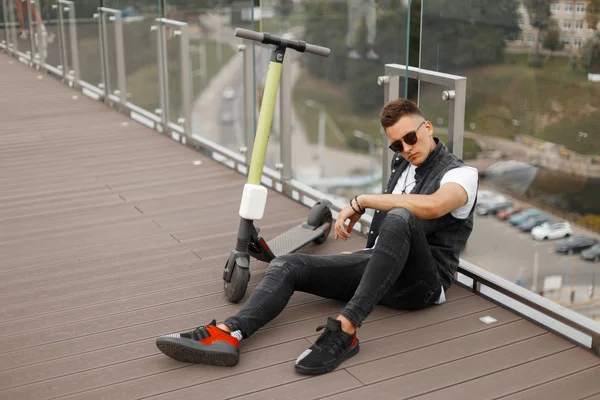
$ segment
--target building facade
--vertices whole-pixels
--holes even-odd
[[[565,1],[557,1],[551,4],[551,9],[552,17],[557,23],[561,31],[561,39],[565,46],[564,50],[570,52],[576,51],[589,39],[593,36],[595,30],[588,27],[585,17],[586,2],[579,0]],[[521,16],[519,23],[521,30],[516,39],[510,43],[510,47],[517,48],[525,48],[534,47],[538,36],[538,30],[531,26],[527,8],[521,3],[519,9]]]

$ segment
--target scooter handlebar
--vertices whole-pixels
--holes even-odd
[[[325,57],[328,57],[331,51],[329,48],[324,47],[316,45],[308,44],[306,44],[306,47],[305,52],[311,53],[317,55]]]
[[[251,40],[257,41],[262,43],[264,39],[264,33],[254,31],[241,28],[236,28],[235,31],[235,36],[238,37]]]
[[[284,44],[288,47],[301,52],[305,52],[325,57],[329,56],[331,50],[328,48],[312,44],[308,44],[303,41],[291,40],[284,39],[267,33],[253,31],[241,28],[235,28],[235,36],[242,38],[256,41],[265,44],[279,45]]]

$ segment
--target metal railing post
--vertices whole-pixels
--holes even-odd
[[[8,15],[9,11],[6,0],[2,0],[3,17],[4,29],[4,40],[1,42],[4,42],[5,48],[6,51],[9,52],[9,47],[8,47],[10,43],[9,36],[9,31],[10,27],[8,23]]]
[[[67,75],[71,74],[72,78],[73,86],[79,86],[80,78],[80,74],[78,50],[78,41],[77,37],[75,4],[73,1],[65,0],[58,0],[59,7],[62,5],[66,6],[59,11],[60,32],[64,35],[64,18],[62,14],[66,10],[69,14],[69,31],[71,55],[71,71],[65,63],[64,67],[67,72]],[[68,57],[65,56],[64,62],[68,62]]]
[[[398,98],[399,98],[400,84],[400,79],[399,75],[386,75],[378,78],[377,82],[379,86],[384,86],[384,105]],[[385,193],[387,186],[387,178],[390,173],[390,160],[393,155],[391,151],[388,147],[389,145],[389,139],[382,128],[382,139],[383,147],[382,156],[382,193]]]
[[[118,89],[112,92],[119,97],[119,103],[122,107],[126,107],[127,100],[125,63],[123,37],[123,29],[121,11],[105,7],[99,7],[101,26],[101,38],[102,42],[101,47],[102,48],[101,55],[103,60],[105,80],[105,102],[109,100],[109,95],[111,91],[109,78],[108,53],[106,50],[107,44],[106,14],[109,14],[109,21],[115,22],[115,45],[117,72],[117,85]]]
[[[157,44],[157,57],[160,92],[160,109],[155,110],[156,114],[160,115],[163,128],[163,131],[167,126],[169,121],[168,114],[168,107],[169,103],[168,99],[169,95],[168,86],[168,79],[166,75],[168,70],[167,66],[165,29],[167,28],[163,24],[163,18],[157,18],[158,25],[154,25],[151,27],[151,31],[158,31]]]
[[[26,53],[29,59],[30,67],[33,63],[33,55],[36,53],[37,47],[34,40],[35,34],[34,25],[32,18],[31,5],[33,2],[33,0],[21,0],[21,2],[25,4],[27,16],[29,23],[29,36],[30,50]]]
[[[185,136],[191,138],[192,134],[191,122],[191,111],[192,101],[191,86],[192,88],[191,79],[191,74],[189,52],[189,25],[186,23],[180,25],[180,41],[181,63],[182,105],[183,122],[184,134]]]
[[[243,52],[243,85],[244,121],[245,153],[245,164],[247,167],[250,163],[254,141],[255,130],[254,123],[255,115],[254,104],[253,73],[253,68],[251,52],[248,51],[249,49],[246,44],[238,45],[238,51]],[[248,40],[250,46],[252,46],[251,42]]]
[[[101,84],[97,85],[102,88],[104,92],[103,100],[107,105],[109,102],[109,94],[110,82],[108,60],[106,46],[107,48],[106,25],[105,16],[103,11],[98,7],[98,13],[93,16],[97,17],[99,22],[98,27],[99,30],[100,46],[101,72],[103,81]]]
[[[292,75],[291,71],[292,65],[290,57],[293,55],[288,53],[284,60],[280,83],[280,161],[282,165],[281,171],[281,181],[284,183],[292,178],[292,153],[291,149],[292,131]]]
[[[187,144],[187,139],[192,137],[192,120],[191,116],[192,98],[192,83],[189,53],[189,25],[186,23],[165,18],[157,18],[158,26],[151,27],[153,31],[159,30],[159,38],[158,42],[159,56],[159,75],[161,90],[161,115],[164,126],[167,127],[170,121],[169,98],[169,88],[168,65],[166,34],[167,29],[173,29],[173,35],[180,37],[180,57],[181,89],[181,112],[182,116],[177,119],[177,124],[182,124],[184,137],[183,141]]]
[[[8,47],[10,53],[14,56],[18,56],[18,38],[16,29],[15,24],[15,20],[14,11],[11,3],[10,5],[10,0],[6,0],[6,8],[8,15],[8,23],[10,27],[8,31],[12,37],[12,40],[8,39],[7,49]]]
[[[451,152],[459,158],[462,158],[463,153],[465,109],[466,101],[466,87],[467,81],[465,77],[464,79],[455,80],[454,94],[454,98],[449,107],[448,145]]]
[[[125,106],[127,101],[126,80],[124,49],[123,36],[123,27],[121,13],[120,11],[114,10],[118,12],[116,14],[108,18],[114,18],[115,26],[115,40],[117,68],[117,75],[118,93],[114,92],[119,96],[119,101],[122,106]]]
[[[67,49],[66,42],[66,36],[64,26],[64,15],[63,17],[64,9],[64,4],[60,0],[58,3],[58,10],[59,32],[59,44],[60,42],[59,51],[60,59],[62,70],[62,76],[63,80],[67,80],[68,72],[69,68],[68,63],[68,59],[66,49]]]

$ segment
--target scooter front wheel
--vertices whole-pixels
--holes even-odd
[[[227,298],[230,302],[236,303],[240,301],[244,296],[246,292],[250,276],[250,272],[248,268],[243,268],[235,264],[230,281],[231,282],[224,281],[224,291]]]

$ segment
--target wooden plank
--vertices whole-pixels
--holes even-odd
[[[34,342],[11,344],[7,344],[10,348],[25,347],[8,352],[0,353],[0,371],[51,360],[63,357],[67,354],[78,354],[101,349],[125,343],[132,343],[145,338],[156,337],[166,333],[182,331],[192,329],[196,326],[210,322],[212,319],[223,320],[236,312],[242,307],[244,303],[230,304],[221,293],[215,295],[210,295],[203,298],[201,303],[196,299],[166,305],[162,307],[154,307],[144,314],[136,313],[131,313],[132,320],[127,320],[121,313],[110,322],[117,328],[112,329],[99,325],[97,320],[80,324],[72,324],[58,329],[57,333],[62,335],[62,340],[55,337],[41,339],[45,344],[38,345]],[[339,310],[340,305],[333,301],[321,301],[318,309],[311,306],[302,306],[294,307],[284,310],[271,324],[277,324],[288,323],[297,319],[314,317],[316,312],[326,315]],[[92,333],[82,336],[77,330],[71,329],[75,326],[78,328],[83,327]],[[303,298],[302,293],[297,293],[296,297]],[[246,297],[252,292],[249,287]],[[315,296],[308,296],[311,302]]]
[[[445,353],[435,355],[431,362],[435,362],[437,365],[412,373],[407,373],[399,377],[382,381],[357,390],[349,391],[329,398],[334,399],[363,399],[367,396],[373,396],[383,398],[391,398],[392,394],[394,399],[407,399],[437,390],[505,369],[509,370],[517,365],[540,359],[549,360],[562,360],[566,350],[573,349],[573,345],[551,334],[545,334],[527,340],[475,355],[470,355],[470,347],[465,347],[461,349],[463,353],[461,358],[448,363]],[[456,349],[444,347],[443,351],[454,353]],[[467,397],[446,397],[446,399],[462,399]],[[520,371],[527,376],[531,373]],[[460,393],[465,396],[465,391]]]
[[[318,304],[303,306],[299,305],[286,308],[282,314],[244,343],[241,349],[243,353],[295,340],[302,337],[297,335],[297,328],[309,334],[313,332],[315,327],[323,322],[327,316],[337,314],[342,305],[340,302],[331,301],[325,302],[319,300]],[[29,379],[47,379],[58,371],[64,371],[65,363],[62,359],[40,364],[30,365],[24,368],[19,368],[0,373],[0,381],[12,382],[12,385],[22,384]],[[404,313],[384,307],[377,307],[365,322],[365,325],[397,315]],[[98,353],[111,354],[111,350],[107,349],[94,352],[91,358],[83,357],[86,353],[79,357],[72,358],[68,365],[83,368],[82,363],[89,369],[92,365],[99,366],[93,361]],[[473,297],[471,293],[463,290],[457,290],[453,288],[448,293],[449,302],[465,299],[464,296]],[[293,299],[303,298],[310,302],[318,299],[317,297],[303,294],[295,294]],[[470,309],[468,304],[463,303],[460,309],[466,312]],[[112,355],[111,362],[117,362]],[[101,357],[99,363],[107,358]],[[178,330],[190,329],[189,326]],[[55,383],[48,382],[48,384],[55,386]],[[291,304],[299,304],[292,300]],[[142,373],[143,368],[137,370]]]
[[[49,204],[35,205],[16,206],[11,209],[3,209],[0,213],[0,220],[5,220],[19,216],[37,217],[41,216],[72,215],[89,212],[90,209],[97,208],[104,206],[116,206],[125,202],[115,193],[107,193],[100,196],[95,196],[92,198],[80,199],[73,201],[66,201],[59,204],[47,205]]]
[[[300,398],[311,399],[316,399],[332,394],[329,382],[333,379],[306,380],[306,376],[297,374],[294,369],[294,362],[277,366],[277,374],[278,380],[272,384],[271,377],[275,372],[268,370],[256,371],[252,374],[244,374],[236,377],[239,381],[250,382],[256,381],[266,388],[260,391],[260,387],[241,385],[243,387],[234,389],[238,391],[243,390],[241,398],[259,399],[296,399]],[[389,353],[398,351],[398,345],[404,350],[428,346],[432,344],[427,338],[423,339],[419,336],[419,333],[437,331],[446,332],[446,328],[451,323],[446,322],[438,324],[433,324],[422,327],[409,333],[415,338],[410,345],[406,345],[402,340],[409,335],[394,335],[397,339],[393,344],[384,347]],[[214,391],[211,389],[219,385],[226,388],[226,379],[221,380],[172,392],[155,398],[157,400],[165,400],[188,397],[194,393]],[[382,330],[382,319],[375,322],[367,322],[368,326],[375,330]],[[380,340],[361,340],[361,345],[366,343],[372,345],[370,349],[376,346],[381,348]],[[348,387],[342,386],[340,392],[364,385],[361,381],[356,380],[355,384]],[[218,390],[219,398],[228,398],[232,394]],[[516,330],[513,326],[497,333],[497,336]],[[347,361],[339,368],[344,368],[353,376],[352,372],[346,367]],[[470,327],[463,327],[463,333],[470,333]],[[403,324],[398,323],[395,328],[402,330]],[[365,353],[365,347],[361,347],[359,355]],[[536,333],[529,332],[529,334],[541,334],[543,330],[539,329]],[[255,378],[251,375],[261,373],[261,377]],[[488,330],[501,330],[500,326]],[[391,334],[395,331],[386,331],[386,334]],[[297,397],[302,393],[306,397]],[[410,314],[403,314],[401,318]],[[308,341],[307,346],[313,341]],[[519,318],[514,315],[514,319]],[[348,361],[353,361],[356,357]]]
[[[535,400],[545,400],[553,398],[574,400],[591,399],[587,396],[598,394],[595,398],[600,400],[600,367],[597,366],[538,386],[514,394],[507,397],[502,397],[502,400],[516,400],[520,399]]]
[[[79,294],[62,296],[48,300],[25,303],[11,307],[3,308],[0,312],[3,321],[28,318],[45,314],[55,314],[61,312],[68,312],[76,308],[87,307],[113,301],[122,301],[145,295],[157,295],[163,291],[174,289],[183,288],[190,285],[195,286],[200,293],[201,289],[199,285],[212,284],[216,282],[221,283],[222,275],[222,262],[215,262],[208,268],[191,268],[193,272],[178,273],[175,271],[167,277],[160,276],[154,279],[140,279],[120,285],[115,285],[100,289],[93,287]],[[258,274],[265,269],[264,264],[253,265],[252,275]],[[222,291],[222,285],[215,285],[219,288],[215,293]]]
[[[12,271],[0,272],[0,280],[4,282],[15,282],[27,280],[33,278],[49,277],[70,272],[88,270],[92,271],[97,269],[117,265],[126,265],[133,262],[145,260],[150,261],[154,258],[176,253],[189,252],[175,241],[172,241],[165,245],[157,245],[153,247],[145,249],[139,249],[123,250],[122,252],[102,254],[94,257],[89,257],[50,264],[49,265],[35,266],[28,268],[23,267]]]
[[[114,227],[112,226],[98,228],[84,235],[77,232],[73,233],[67,232],[63,235],[45,238],[37,238],[18,240],[18,246],[12,243],[8,243],[0,244],[0,251],[6,259],[19,258],[24,255],[30,255],[33,248],[38,253],[52,253],[76,247],[81,249],[90,246],[118,242],[134,237],[138,238],[144,238],[156,236],[169,236],[166,232],[150,221],[140,219],[140,220],[119,226]]]
[[[168,234],[159,236],[139,239],[135,238],[118,242],[91,246],[84,249],[69,249],[56,252],[49,254],[41,254],[35,253],[12,260],[0,259],[0,269],[7,271],[11,271],[26,267],[34,268],[35,267],[46,266],[76,260],[84,260],[102,256],[110,256],[128,251],[151,249],[156,247],[171,246],[179,243]]]
[[[143,335],[147,332],[141,332],[137,340],[133,341],[126,347],[121,343],[116,344],[118,348],[110,347],[99,349],[91,353],[87,352],[72,356],[67,360],[60,358],[40,364],[30,365],[24,368],[13,369],[0,373],[1,378],[0,382],[11,382],[10,386],[17,386],[15,379],[20,384],[37,380],[39,384],[34,387],[43,387],[52,391],[56,395],[68,394],[70,389],[62,384],[68,382],[76,382],[80,390],[86,388],[90,389],[107,384],[119,382],[132,378],[160,372],[166,372],[187,365],[174,362],[158,352],[154,343],[155,337],[149,338]],[[314,301],[314,296],[303,294],[297,294],[291,301],[292,307],[288,307],[284,312],[290,314],[297,312],[299,308],[306,308],[303,304]],[[66,371],[71,371],[70,375],[62,379],[58,372],[64,373]],[[47,380],[48,376],[54,376],[59,378],[51,381]],[[103,368],[104,364],[110,368],[110,373],[106,373],[109,369]],[[148,363],[148,356],[152,355],[152,359]],[[94,368],[88,372],[82,373],[90,368]],[[60,370],[56,368],[57,364],[61,366]],[[23,388],[22,392],[30,392]],[[266,351],[276,346],[270,346]]]
[[[143,368],[143,357],[160,354],[154,345],[155,337],[141,338],[137,341],[124,344],[117,342],[115,346],[108,347],[90,352],[86,352],[74,355],[70,352],[68,356],[44,362],[0,372],[0,382],[6,382],[7,387],[12,387],[81,372],[114,364],[114,368],[120,368],[117,363],[140,359],[139,365]],[[295,307],[321,300],[315,296],[297,292],[292,298],[284,313],[302,313],[302,310],[296,311]],[[196,319],[183,329],[193,329],[193,323],[199,323]],[[242,347],[241,351],[246,353],[246,349]],[[156,335],[165,334],[164,330]],[[167,332],[174,328],[169,326]]]
[[[247,353],[240,360],[239,364],[231,368],[217,368],[213,366],[197,365],[183,365],[163,356],[152,357],[144,360],[144,367],[153,368],[158,371],[170,366],[170,371],[163,372],[159,375],[153,374],[141,379],[131,380],[67,396],[63,399],[92,399],[96,400],[101,398],[115,400],[147,397],[196,384],[212,381],[222,378],[279,364],[295,359],[306,347],[306,340],[295,341]],[[89,379],[94,379],[94,376],[103,377],[114,375],[113,379],[121,380],[123,376],[117,376],[116,371],[112,369],[105,371],[96,371],[96,374],[89,374]],[[78,390],[78,386],[86,382],[82,381],[75,383],[71,392]],[[41,390],[38,395],[44,396],[45,391]],[[127,368],[128,371],[134,372],[134,368]],[[7,391],[7,395],[12,395],[12,391]],[[28,397],[18,397],[23,400]],[[30,398],[41,399],[35,396]]]
[[[302,400],[315,399],[341,392],[362,386],[362,384],[344,370],[338,370],[329,374],[313,377],[305,377],[300,381],[266,390],[263,390],[236,398],[236,400]],[[162,395],[151,399],[155,400],[162,399]],[[266,370],[261,370],[264,380]],[[225,398],[220,390],[219,392],[220,398]],[[184,391],[183,390],[176,392],[172,392],[175,394]],[[163,397],[168,399],[170,394]]]
[[[91,213],[90,214],[67,216],[50,220],[39,219],[37,220],[21,220],[3,224],[6,228],[6,232],[0,232],[0,244],[9,241],[22,240],[28,238],[43,237],[60,234],[66,232],[78,232],[126,221],[132,221],[140,218],[140,212],[128,205],[126,206],[116,207]]]
[[[32,291],[26,291],[0,297],[3,306],[9,306],[31,302],[46,301],[57,298],[79,294],[123,285],[127,285],[146,280],[150,280],[168,277],[175,274],[194,272],[198,270],[199,260],[192,260],[183,262],[175,262],[167,264],[161,264],[130,272],[126,270],[119,274],[114,274],[110,276],[63,285],[58,285]]]
[[[420,400],[433,399],[460,399],[468,400],[472,399],[482,400],[498,398],[533,386],[559,379],[567,375],[586,370],[591,367],[600,365],[599,358],[579,348],[573,348],[566,351],[536,359],[521,365],[516,365],[512,368],[501,371],[460,384],[454,385],[446,389],[430,393],[416,398]],[[591,376],[585,376],[586,380],[583,388],[578,387],[577,391],[584,390],[591,385],[595,386],[596,391],[598,387],[598,374],[596,373]],[[557,337],[548,335],[553,338]]]
[[[188,262],[195,262],[199,265],[201,261],[192,253],[181,248],[178,252],[156,257],[150,260],[146,259],[131,263],[108,266],[100,268],[77,270],[71,272],[40,277],[0,284],[0,292],[5,296],[21,292],[48,289],[55,287],[62,287],[73,284],[89,282],[90,286],[94,286],[93,282],[99,279],[110,278],[117,276],[122,276],[123,272],[130,274],[135,272],[146,271],[156,268],[164,268],[168,266]]]
[[[251,353],[260,348],[266,351],[274,346],[295,341],[295,335],[289,335],[290,331],[289,326],[292,325],[296,326],[308,316],[318,313],[324,313],[323,315],[312,320],[319,320],[319,324],[323,322],[328,315],[332,315],[332,312],[338,312],[342,303],[330,301],[327,301],[312,305],[298,306],[286,309],[282,314],[268,325],[268,335],[273,339],[269,346],[257,346],[257,342],[251,345],[250,340],[242,345],[243,357],[244,359],[248,351]],[[135,378],[134,373],[147,375],[151,373],[157,373],[156,369],[143,364],[144,360],[140,360],[139,367],[134,368],[132,364],[115,366],[111,372],[114,381],[114,376],[119,376],[122,380]],[[379,307],[369,318],[364,325],[373,324],[377,321],[386,319],[391,315],[401,313],[384,307]],[[48,386],[48,390],[55,390],[61,385],[60,380],[40,383]],[[83,376],[99,375],[99,371],[91,371]],[[28,374],[36,370],[36,365],[28,367]],[[83,379],[83,377],[79,379],[80,385],[86,385],[82,382],[89,382],[88,378]],[[96,384],[99,384],[100,376],[92,379]],[[21,378],[17,378],[12,374],[6,378],[23,380]],[[458,291],[457,296],[465,295],[464,292]],[[120,373],[116,374],[122,368],[128,368]],[[310,326],[311,332],[316,325]],[[46,367],[44,371],[53,370]],[[463,307],[463,309],[468,309],[468,307]],[[54,392],[55,395],[59,393]]]
[[[78,200],[81,198],[95,197],[97,195],[101,195],[114,194],[104,185],[96,184],[96,186],[83,190],[67,190],[55,191],[54,193],[34,192],[24,196],[20,196],[8,197],[0,200],[0,206],[8,208],[21,208],[35,206],[42,204],[58,204],[69,201]],[[46,203],[45,203],[41,200],[46,200]]]
[[[475,333],[467,331],[461,336],[452,338],[452,335],[448,335],[448,341],[438,340],[438,344],[423,346],[414,346],[418,350],[404,351],[405,346],[411,347],[411,342],[417,340],[421,343],[427,339],[419,338],[406,339],[410,344],[401,346],[399,354],[380,358],[373,361],[364,362],[363,358],[355,360],[346,369],[354,376],[365,384],[371,384],[418,371],[459,360],[468,355],[480,354],[547,333],[542,329],[525,321],[513,322],[479,332],[474,328]],[[481,313],[460,319],[466,323],[482,327],[486,325],[479,320]],[[497,316],[500,310],[488,310],[486,315]],[[387,348],[396,353],[396,349],[388,343]],[[434,334],[433,332],[424,332],[423,334],[428,336]],[[373,347],[365,345],[367,350]]]

